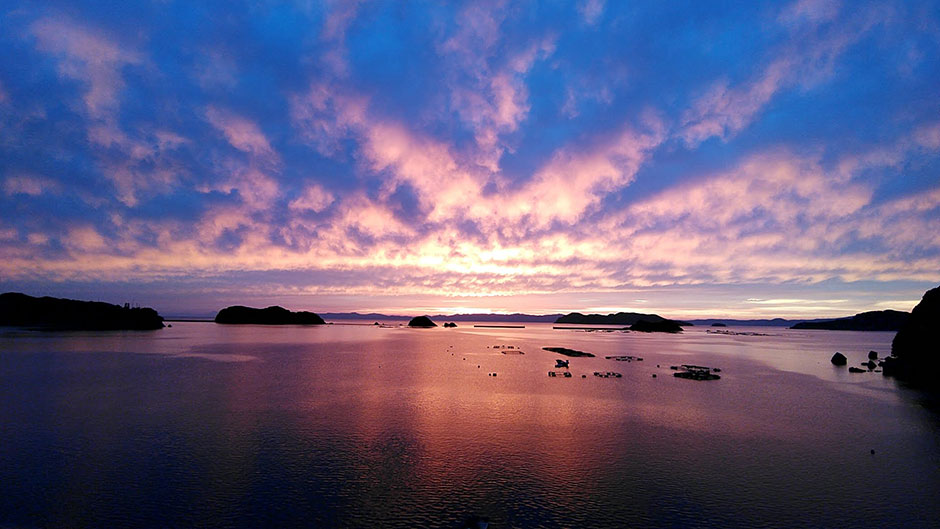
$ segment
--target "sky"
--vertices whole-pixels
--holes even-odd
[[[563,2],[313,1],[277,2],[75,1],[13,2],[0,5],[0,283],[0,290],[153,306],[164,315],[210,314],[227,305],[281,305],[295,310],[409,313],[496,312],[652,312],[675,317],[833,317],[880,309],[910,310],[940,276],[940,4],[924,1]]]

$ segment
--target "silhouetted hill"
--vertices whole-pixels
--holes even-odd
[[[306,311],[292,312],[280,306],[273,306],[262,309],[239,306],[231,306],[220,310],[214,319],[215,323],[224,324],[252,324],[275,325],[291,324],[308,325],[318,325],[326,323],[319,315]]]
[[[114,305],[109,303],[85,301],[48,297],[37,298],[20,293],[0,293],[0,326],[18,326],[68,330],[150,330],[164,328],[163,319],[154,309]]]
[[[790,328],[795,329],[851,330],[856,331],[897,331],[907,320],[910,314],[906,312],[890,310],[872,311],[857,314],[851,317],[819,321],[809,321],[795,324]]]
[[[610,325],[632,325],[642,320],[651,323],[656,323],[664,321],[672,321],[655,314],[647,314],[627,312],[622,312],[604,315],[600,314],[584,314],[573,312],[558,318],[555,323],[571,324]],[[690,326],[692,323],[687,322],[675,321],[680,325]]]

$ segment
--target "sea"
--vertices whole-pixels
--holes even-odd
[[[378,325],[339,321],[323,326],[218,325],[207,322],[176,322],[163,330],[130,332],[48,332],[0,328],[0,528],[457,528],[482,519],[491,528],[826,528],[940,527],[940,411],[934,398],[876,372],[852,373],[829,362],[836,350],[858,367],[873,349],[881,358],[889,352],[893,333],[785,329],[777,327],[689,327],[679,335],[554,328],[551,324],[511,323],[525,328],[478,327],[461,321],[456,328],[413,329],[397,323]],[[682,363],[719,368],[720,380],[693,380],[673,377]],[[595,357],[563,357],[543,347],[564,347],[590,353]],[[555,368],[556,359],[569,359],[568,368]]]

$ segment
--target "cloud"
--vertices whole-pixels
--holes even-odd
[[[335,200],[335,196],[321,186],[316,184],[312,184],[307,186],[302,194],[297,198],[290,202],[288,207],[293,210],[304,211],[310,211],[317,213],[327,208]]]
[[[555,37],[551,34],[529,39],[525,45],[506,52],[502,27],[508,12],[502,2],[473,2],[465,6],[456,17],[458,30],[438,44],[438,52],[446,61],[448,75],[445,82],[450,94],[450,105],[464,123],[472,129],[479,150],[476,163],[494,173],[499,171],[498,163],[506,147],[501,140],[501,136],[514,132],[530,112],[529,93],[524,79],[536,61],[548,58],[555,51]]]
[[[84,104],[88,115],[94,118],[108,118],[116,111],[120,92],[124,86],[121,70],[124,66],[142,63],[142,59],[139,54],[126,46],[117,44],[100,33],[65,18],[45,17],[32,24],[31,29],[39,50],[56,55],[59,59],[58,71],[61,76],[83,82],[87,88],[84,98]]]
[[[790,30],[788,41],[775,52],[762,69],[745,82],[732,84],[726,79],[715,81],[696,98],[682,116],[681,123],[676,135],[692,148],[712,137],[725,140],[747,127],[775,95],[789,87],[800,87],[805,90],[814,87],[830,76],[837,59],[850,47],[856,43],[885,16],[882,10],[873,7],[860,9],[840,24],[820,25],[819,22],[830,20],[838,14],[838,3],[819,0],[800,0],[784,9],[779,19],[781,24]],[[808,19],[810,24],[796,23]]]
[[[4,192],[10,196],[20,194],[32,196],[38,196],[47,193],[60,193],[61,187],[56,181],[40,176],[19,174],[7,177],[4,182],[3,187]]]
[[[603,13],[605,5],[605,0],[582,0],[577,4],[577,9],[586,24],[591,25],[595,24]]]
[[[253,122],[232,112],[210,105],[205,112],[205,117],[209,123],[225,136],[227,140],[234,148],[261,158],[276,159],[276,155],[269,142],[258,126]]]

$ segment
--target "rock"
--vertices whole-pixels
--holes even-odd
[[[940,326],[940,286],[926,292],[921,301],[912,311],[910,317],[896,334],[892,343],[891,357],[885,359],[884,375],[908,379],[915,382],[923,382],[937,390],[936,376],[940,369],[940,351],[937,330]]]
[[[862,365],[865,366],[870,370],[874,370],[877,366],[873,361],[870,360],[866,362],[862,362]]]
[[[43,329],[80,330],[152,330],[164,328],[163,318],[152,308],[130,307],[128,303],[122,306],[101,302],[95,302],[49,297],[39,298],[20,293],[0,293],[0,326],[11,326],[34,327]]]
[[[728,326],[724,323],[716,322],[711,324],[711,327],[726,327]]]
[[[874,360],[878,358],[878,353],[875,351],[871,350],[870,352],[869,350],[868,357],[869,359]]]
[[[457,326],[457,324],[453,322],[447,322],[443,324],[444,329],[445,328],[456,328]]]
[[[864,373],[867,371],[866,370],[852,366],[853,367],[849,367],[848,371],[851,373]]]
[[[428,328],[437,326],[431,319],[426,316],[420,316],[412,318],[409,322],[407,326],[411,327]]]
[[[831,359],[831,364],[839,366],[843,366],[847,364],[847,359],[841,352],[836,352]]]
[[[293,312],[279,306],[272,306],[262,309],[240,306],[230,306],[219,311],[214,320],[218,324],[251,324],[274,325],[321,325],[326,323],[318,314],[306,311]]]
[[[677,333],[682,331],[681,326],[677,322],[670,320],[665,320],[652,322],[644,320],[639,320],[628,328],[632,331],[647,332],[658,332]]]

